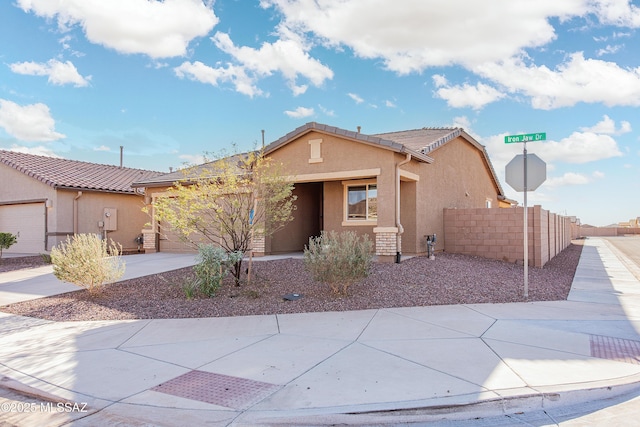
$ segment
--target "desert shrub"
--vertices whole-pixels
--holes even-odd
[[[212,244],[204,244],[198,246],[198,252],[197,263],[194,267],[194,271],[198,288],[203,294],[209,297],[213,297],[221,285],[222,281],[229,271],[234,266],[242,259],[243,255],[242,251],[228,252],[221,248]]]
[[[349,231],[338,233],[334,231],[327,232],[323,231],[319,237],[310,237],[308,246],[304,249],[304,261],[306,269],[310,272],[316,281],[328,284],[333,292],[346,295],[348,287],[352,284],[368,276],[372,259],[373,242],[365,235],[359,238],[355,232]]]
[[[125,264],[121,257],[122,247],[111,240],[108,243],[96,234],[77,234],[73,238],[67,237],[66,241],[59,244],[51,250],[51,259],[53,266],[53,274],[60,280],[86,288],[91,293],[98,293],[104,284],[112,283],[118,280],[123,276],[125,269]]]
[[[196,295],[197,292],[199,288],[198,281],[194,279],[186,279],[180,286],[186,298],[189,300],[193,299]]]
[[[2,257],[2,253],[3,249],[9,249],[13,244],[17,243],[17,236],[7,232],[0,232],[0,258]]]

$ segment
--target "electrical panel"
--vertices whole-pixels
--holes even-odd
[[[104,231],[113,231],[117,230],[117,209],[113,208],[104,208],[103,221],[104,219]]]

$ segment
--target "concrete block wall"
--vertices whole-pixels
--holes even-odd
[[[522,264],[524,259],[524,208],[476,208],[474,209],[444,209],[444,249],[448,252],[472,255]],[[541,267],[570,244],[571,240],[570,218],[551,213],[538,206],[528,208],[528,244],[529,266]]]
[[[609,236],[640,235],[640,228],[636,227],[629,228],[621,227],[585,227],[577,225],[573,225],[573,232],[576,238],[586,237]]]

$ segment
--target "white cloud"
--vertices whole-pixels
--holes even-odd
[[[73,0],[61,1],[39,0],[17,0],[18,6],[24,10],[49,19],[56,19],[60,30],[65,31],[74,26],[80,26],[90,42],[104,46],[125,54],[140,53],[156,58],[180,56],[185,55],[188,44],[195,38],[205,36],[217,24],[218,19],[214,14],[211,1],[181,0],[150,1],[146,0]]]
[[[630,3],[629,0],[593,0],[590,5],[592,12],[597,15],[602,24],[631,27],[640,28],[640,8]]]
[[[328,46],[338,47],[347,46],[360,58],[381,58],[387,68],[401,74],[422,71],[427,67],[455,64],[473,64],[489,61],[496,61],[515,55],[524,48],[543,46],[556,38],[554,29],[547,20],[551,17],[565,17],[586,13],[585,0],[539,0],[533,5],[529,0],[495,0],[489,6],[482,2],[471,2],[464,0],[441,2],[418,0],[401,0],[393,2],[376,2],[373,8],[371,0],[329,0],[318,2],[303,0],[261,0],[262,7],[276,7],[284,16],[284,26],[299,33],[313,33]]]
[[[358,104],[365,102],[363,101],[365,100],[358,95],[354,93],[348,93],[347,96],[349,97]]]
[[[552,69],[543,66],[525,65],[521,59],[528,50],[544,48],[558,37],[552,22],[567,22],[571,20],[590,26],[597,22],[608,25],[640,27],[640,9],[626,0],[542,0],[534,2],[527,0],[496,0],[489,4],[459,0],[440,2],[421,0],[401,0],[394,2],[375,2],[375,8],[370,0],[325,0],[320,2],[308,0],[261,0],[261,7],[277,9],[284,17],[278,28],[337,50],[350,49],[357,57],[380,60],[386,68],[400,74],[417,73],[434,66],[460,65],[495,83],[490,85],[486,83],[440,86],[437,96],[447,100],[451,106],[479,108],[502,97],[503,87],[514,94],[529,96],[535,108],[548,109],[574,105],[579,102],[634,106],[640,105],[640,70],[620,67],[614,63],[585,59],[581,52],[571,53],[565,62]],[[620,46],[613,44],[599,51],[600,55],[615,52]]]
[[[14,143],[9,150],[10,151],[18,152],[20,153],[38,155],[57,158],[61,158],[62,157],[56,154],[49,148],[42,146],[30,147],[15,145]]]
[[[174,69],[175,74],[181,78],[187,78],[196,81],[217,86],[221,83],[229,82],[233,83],[237,92],[250,96],[251,97],[264,94],[255,84],[255,78],[247,75],[244,69],[230,64],[225,67],[221,67],[213,68],[199,61],[193,62],[185,62]]]
[[[589,176],[584,174],[572,172],[566,172],[561,176],[548,178],[543,184],[543,186],[555,188],[557,187],[575,185],[585,185],[591,183],[595,180],[604,178],[605,174],[599,171],[595,171]]]
[[[547,165],[547,173],[556,170],[556,163],[582,164],[623,155],[620,151],[616,142],[611,136],[589,132],[575,132],[568,137],[557,141],[551,140],[528,145],[528,152],[537,154]],[[517,155],[522,154],[523,144],[504,144],[505,133],[481,139],[477,138],[486,148],[495,170],[503,177],[506,165]]]
[[[450,126],[455,128],[460,127],[458,128],[463,128],[466,132],[478,140],[480,140],[479,136],[475,135],[472,129],[472,123],[468,117],[464,116],[456,116],[458,117],[454,117],[452,124]]]
[[[176,75],[216,86],[223,82],[233,82],[236,91],[251,97],[264,94],[257,86],[258,80],[272,75],[277,72],[284,76],[295,97],[306,92],[309,86],[305,84],[301,85],[297,84],[297,80],[301,76],[307,79],[315,86],[321,86],[325,80],[333,78],[333,72],[318,61],[310,57],[304,46],[295,40],[279,40],[274,43],[263,43],[259,50],[247,46],[240,47],[235,46],[228,34],[219,32],[211,39],[219,49],[228,54],[234,59],[235,63],[230,63],[225,67],[211,67],[198,61],[192,63],[186,62],[174,69]]]
[[[315,86],[321,86],[325,80],[333,78],[333,72],[329,68],[310,56],[305,47],[299,40],[289,39],[280,39],[273,43],[263,43],[259,50],[246,46],[238,47],[234,45],[228,34],[219,32],[211,39],[219,49],[230,55],[239,63],[239,67],[246,74],[252,73],[256,78],[263,78],[277,72],[281,73],[287,81],[294,94],[298,95],[304,93],[308,89],[306,85],[298,86],[296,82],[299,76],[306,78]]]
[[[505,97],[505,95],[493,87],[482,83],[479,83],[473,86],[466,83],[462,86],[458,85],[451,86],[446,81],[441,79],[442,76],[434,76],[434,81],[438,88],[435,93],[437,97],[446,101],[448,106],[455,108],[464,108],[468,107],[478,111],[486,105]]]
[[[51,58],[47,63],[25,62],[10,64],[10,68],[14,73],[26,75],[43,76],[48,76],[48,81],[53,84],[57,85],[72,84],[77,87],[81,87],[88,86],[91,76],[84,77],[80,75],[73,63],[69,61],[62,62]]]
[[[336,115],[334,110],[330,110],[325,107],[322,105],[318,105],[318,106],[321,112],[327,116],[331,117],[335,117],[335,115]]]
[[[615,121],[611,119],[608,115],[604,115],[602,120],[592,127],[584,127],[580,130],[584,132],[589,132],[601,134],[618,135],[631,132],[631,124],[627,121],[620,121],[620,128],[616,129],[616,125]]]
[[[292,111],[285,111],[284,113],[288,116],[292,118],[303,118],[311,116],[315,114],[314,108],[299,107]]]
[[[58,140],[66,136],[55,131],[55,122],[50,113],[49,108],[45,104],[39,103],[21,106],[11,101],[0,99],[0,127],[4,129],[7,133],[22,141],[39,141],[44,142]]]
[[[104,145],[100,145],[102,146],[95,147],[94,150],[95,151],[99,151],[108,152],[112,150],[108,147],[109,146]]]
[[[602,103],[608,106],[640,106],[640,67],[633,69],[623,68],[612,62],[584,58],[582,52],[571,54],[568,61],[560,65],[554,71],[545,66],[526,65],[522,58],[512,58],[499,63],[486,63],[474,68],[478,74],[503,86],[513,93],[521,93],[531,98],[531,103],[534,108],[545,110],[576,105],[580,102],[591,103]]]
[[[623,46],[624,45],[607,45],[605,48],[599,49],[596,53],[597,56],[602,56],[607,54],[611,54],[615,53],[620,50]]]
[[[609,158],[622,156],[622,152],[620,151],[616,142],[610,135],[598,134],[591,132],[575,132],[569,136],[559,141],[549,141],[542,143],[536,145],[536,152],[543,160],[551,162],[556,161],[579,164],[586,163]]]
[[[432,77],[433,82],[436,87],[441,87],[446,86],[448,85],[448,81],[444,75],[436,74],[435,73]]]
[[[207,160],[204,155],[200,155],[182,154],[177,157],[182,161],[181,163],[183,167],[194,165],[200,165],[206,162]]]
[[[591,179],[586,175],[572,172],[568,172],[559,177],[554,177],[548,178],[542,185],[549,187],[557,187],[571,185],[584,185],[590,183]]]
[[[385,106],[389,108],[397,108],[397,106],[394,102],[389,100],[385,100]]]

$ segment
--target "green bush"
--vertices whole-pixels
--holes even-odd
[[[53,273],[59,280],[71,283],[86,288],[91,294],[99,292],[104,284],[116,282],[123,276],[125,269],[125,264],[121,257],[122,248],[111,240],[109,243],[96,234],[78,234],[55,247],[51,251],[51,260],[53,264]]]
[[[308,246],[304,249],[304,260],[306,269],[310,272],[316,281],[328,284],[334,293],[346,295],[348,287],[354,283],[368,276],[372,259],[373,242],[365,235],[359,238],[355,232],[350,231],[338,233],[334,231],[327,232],[323,231],[319,237],[310,237]]]
[[[232,267],[242,259],[243,255],[242,251],[227,252],[220,247],[209,244],[204,244],[198,246],[198,255],[197,259],[198,263],[194,267],[194,271],[199,290],[205,295],[209,297],[213,297],[221,285],[222,281]]]
[[[10,233],[4,232],[0,232],[0,258],[2,258],[2,253],[3,249],[9,249],[13,244],[17,243],[17,236]]]

